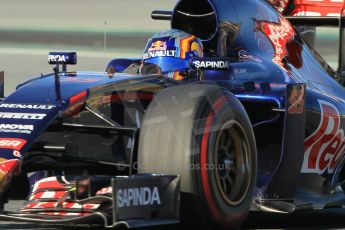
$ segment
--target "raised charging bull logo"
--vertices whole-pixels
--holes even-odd
[[[326,172],[329,173],[333,173],[336,167],[344,155],[345,148],[345,144],[344,131],[340,126],[341,119],[340,118],[339,112],[335,106],[325,101],[319,100],[319,102],[321,109],[321,119],[318,127],[310,136],[306,138],[305,143],[305,148],[304,159],[301,172],[304,173],[313,173],[322,174]]]

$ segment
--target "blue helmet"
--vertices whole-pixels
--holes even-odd
[[[165,31],[156,33],[153,37],[149,39],[144,51],[143,60],[145,63],[149,63],[156,64],[160,67],[163,73],[173,72],[185,69],[189,67],[189,59],[193,57],[203,57],[203,48],[202,41],[198,38],[193,35],[187,33],[176,29],[172,29]]]

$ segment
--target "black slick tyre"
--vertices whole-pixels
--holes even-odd
[[[138,173],[148,173],[177,175],[181,176],[182,201],[181,206],[182,220],[189,220],[193,217],[193,224],[205,222],[212,228],[238,226],[245,218],[251,205],[256,181],[257,161],[255,140],[250,121],[242,105],[235,96],[216,85],[198,84],[190,84],[170,88],[163,90],[157,94],[145,113],[141,128],[138,152]],[[188,196],[188,202],[183,198]]]

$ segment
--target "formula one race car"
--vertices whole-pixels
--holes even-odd
[[[260,0],[180,0],[172,12],[154,11],[152,17],[156,19],[171,20],[171,27],[194,35],[202,40],[204,56],[191,58],[184,70],[183,79],[175,80],[166,74],[130,74],[124,71],[131,63],[140,63],[142,59],[116,59],[110,62],[105,73],[81,72],[67,72],[66,65],[76,63],[76,53],[49,53],[49,63],[56,65],[54,73],[29,80],[0,102],[0,187],[2,208],[8,200],[29,195],[27,203],[17,212],[1,211],[0,220],[17,221],[63,225],[100,225],[108,228],[120,226],[133,227],[168,224],[181,222],[213,228],[238,226],[245,218],[249,210],[290,213],[295,211],[344,206],[345,202],[344,189],[345,172],[344,167],[345,139],[344,135],[345,91],[341,85],[345,63],[343,19],[339,17],[282,17],[270,4]],[[314,26],[340,26],[340,46],[339,71],[333,71],[321,57],[301,39],[292,24]],[[167,55],[166,41],[155,40],[149,49],[153,56],[158,51]]]

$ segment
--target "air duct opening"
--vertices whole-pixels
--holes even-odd
[[[217,30],[217,16],[215,11],[211,4],[206,0],[186,0],[178,3],[176,7],[172,16],[172,28],[182,30],[186,32],[194,35],[198,37],[203,40],[210,40],[215,34]]]

